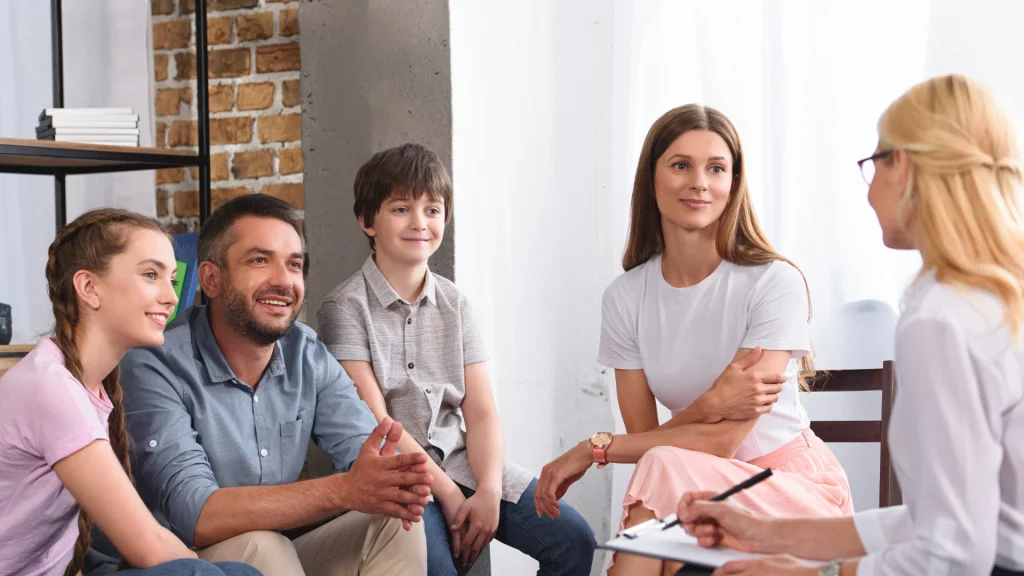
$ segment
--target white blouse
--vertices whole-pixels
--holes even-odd
[[[987,291],[958,288],[937,282],[933,275],[926,275],[907,293],[896,339],[897,388],[889,433],[891,456],[906,505],[858,513],[853,520],[868,555],[859,562],[858,575],[989,575],[994,564],[1010,570],[1024,570],[1024,348],[1015,340],[997,300]]]

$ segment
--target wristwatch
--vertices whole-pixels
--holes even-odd
[[[819,576],[839,576],[841,568],[841,561],[833,561],[823,566],[819,572]]]
[[[613,437],[612,432],[599,432],[590,437],[590,442],[593,453],[594,461],[598,463],[598,469],[604,468],[608,464],[606,456],[606,450],[611,444]]]

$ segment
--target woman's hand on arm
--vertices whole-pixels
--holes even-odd
[[[743,441],[749,435],[760,415],[743,420],[721,420],[715,423],[699,423],[664,425],[648,432],[616,435],[605,453],[609,462],[624,463],[635,463],[650,449],[657,446],[670,446],[703,452],[726,458],[732,458]],[[783,374],[791,356],[791,351],[763,351],[753,354],[747,349],[740,349],[730,364],[716,381],[727,387],[749,383],[769,375]]]
[[[674,446],[731,458],[755,425],[760,414],[769,411],[783,385],[771,383],[780,380],[785,383],[784,371],[791,357],[791,351],[765,351],[740,349],[713,386],[720,389],[724,416],[714,423],[680,422],[681,413],[672,421],[658,427],[656,402],[643,370],[616,370],[616,388],[620,409],[628,434],[615,436],[606,451],[606,460],[618,463],[635,463],[650,449],[657,446]],[[580,479],[593,462],[592,447],[584,440],[544,467],[535,492],[535,506],[537,513],[557,517],[559,513],[558,501],[572,484]],[[729,415],[736,415],[753,403],[758,407],[750,411],[754,416],[741,420],[723,419]],[[702,412],[690,411],[691,416]]]
[[[784,365],[782,371],[763,370],[756,369],[766,354],[760,347],[752,349],[741,349],[719,377],[713,383],[710,388],[688,407],[663,424],[660,428],[671,428],[682,424],[701,423],[711,424],[726,420],[746,420],[758,417],[770,411],[779,396],[787,379],[784,373]]]
[[[107,441],[97,440],[55,464],[53,469],[69,492],[107,536],[125,559],[135,567],[149,568],[171,560],[198,557],[175,536],[157,522],[139,496]]]

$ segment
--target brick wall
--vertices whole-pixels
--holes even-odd
[[[267,193],[284,199],[300,210],[304,209],[301,110],[299,104],[300,51],[296,0],[208,0],[207,7],[212,210],[230,198],[247,193]],[[156,147],[195,148],[197,144],[194,17],[195,0],[151,0],[155,85]],[[157,171],[157,210],[159,218],[175,233],[197,230],[198,214],[198,168]]]

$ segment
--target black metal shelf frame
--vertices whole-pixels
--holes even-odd
[[[198,128],[198,156],[159,155],[147,154],[142,159],[137,155],[112,151],[51,149],[42,154],[46,157],[109,162],[109,166],[69,167],[47,167],[29,164],[3,166],[3,172],[53,175],[55,179],[54,197],[55,203],[55,222],[58,229],[66,223],[66,176],[74,174],[101,173],[136,170],[145,170],[185,166],[199,166],[199,221],[201,225],[210,214],[210,159],[208,88],[208,54],[206,0],[195,0],[196,63]],[[53,107],[61,109],[64,105],[62,13],[62,0],[51,0],[51,23]],[[7,146],[7,153],[17,153],[16,146]],[[40,156],[39,150],[35,149],[31,155]],[[6,147],[0,146],[0,154]]]

